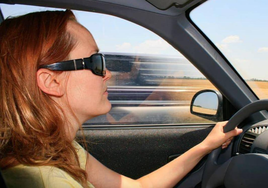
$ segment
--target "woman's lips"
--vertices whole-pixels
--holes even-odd
[[[104,92],[105,95],[108,95],[107,87],[106,90]]]

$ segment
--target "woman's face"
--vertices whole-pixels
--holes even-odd
[[[111,106],[110,102],[108,100],[108,95],[106,82],[111,78],[111,74],[108,70],[105,77],[98,76],[94,74],[89,70],[80,70],[76,71],[70,71],[69,78],[68,76],[66,95],[69,104],[78,119],[82,123],[89,119],[99,115],[105,114],[110,110]],[[67,29],[76,41],[76,45],[69,55],[69,59],[74,59],[88,57],[93,54],[98,52],[98,48],[96,43],[90,32],[82,26],[74,21],[68,21]]]

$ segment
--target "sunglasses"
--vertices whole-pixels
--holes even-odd
[[[104,55],[100,53],[97,53],[90,56],[91,57],[77,59],[69,60],[55,63],[46,65],[43,65],[39,68],[44,68],[55,71],[66,71],[81,70],[86,69],[91,70],[93,74],[100,76],[105,77],[106,73],[106,67]]]

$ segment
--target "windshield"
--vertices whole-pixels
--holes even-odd
[[[210,0],[195,8],[190,14],[190,16],[193,21],[225,56],[232,65],[248,84],[255,93],[260,99],[268,98],[268,21],[268,1],[266,0],[251,1],[239,0]]]

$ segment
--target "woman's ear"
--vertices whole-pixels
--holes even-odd
[[[53,96],[60,97],[64,94],[64,89],[65,87],[64,80],[66,80],[61,77],[59,73],[56,73],[47,69],[44,69],[42,68],[37,71],[37,83],[39,88],[44,92],[48,94]]]

